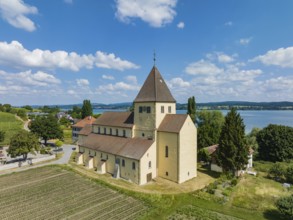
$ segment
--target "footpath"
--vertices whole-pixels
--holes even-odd
[[[19,167],[15,168],[11,168],[7,167],[7,169],[3,170],[0,171],[0,176],[5,174],[9,174],[14,172],[18,172],[34,168],[48,165],[57,164],[67,164],[69,161],[71,155],[74,150],[73,149],[77,146],[73,145],[64,145],[62,146],[63,150],[63,154],[64,153],[62,157],[57,160],[52,161],[48,162],[44,162],[40,164],[35,164]],[[53,158],[48,158],[49,160]]]

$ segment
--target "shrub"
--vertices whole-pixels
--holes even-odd
[[[283,176],[285,172],[284,167],[279,163],[275,163],[269,170],[268,175],[271,178],[275,178],[273,179],[278,180],[282,179]]]
[[[276,205],[278,209],[281,213],[282,214],[285,216],[290,217],[288,218],[293,219],[293,193],[291,196],[287,197],[279,198],[281,199],[277,200]]]
[[[285,172],[286,181],[293,184],[293,165],[289,166],[288,166]]]

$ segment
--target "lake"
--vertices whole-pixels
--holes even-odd
[[[261,128],[263,128],[270,124],[274,124],[290,126],[293,127],[293,111],[289,110],[241,110],[237,111],[239,112],[244,121],[244,123],[246,127],[245,131],[248,133],[250,132],[252,128],[256,127]],[[94,114],[100,114],[106,111],[125,111],[125,109],[94,109]],[[177,110],[177,114],[186,114],[186,110]],[[227,114],[228,110],[222,110],[221,112],[225,115]]]

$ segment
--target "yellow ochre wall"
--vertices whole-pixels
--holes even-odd
[[[181,183],[193,178],[197,176],[197,130],[194,124],[189,116],[188,117],[180,131],[179,140],[179,174],[178,183]]]
[[[158,176],[176,182],[178,181],[178,134],[176,133],[162,132],[158,132],[158,136],[157,143],[158,143],[157,148],[158,153],[157,157]],[[168,156],[166,159],[165,154],[165,147],[168,146]],[[165,173],[168,172],[168,175]]]
[[[139,184],[142,185],[146,183],[147,183],[147,174],[152,173],[152,179],[156,177],[157,175],[157,155],[156,145],[155,141],[152,145],[146,152],[140,160],[139,168],[140,174],[140,180]],[[151,166],[149,169],[149,163],[151,160]]]
[[[166,114],[176,114],[176,103],[162,103],[158,102],[155,104],[156,110],[156,127],[157,129],[160,125],[162,121]],[[164,113],[161,113],[161,109],[162,105],[164,108]],[[168,111],[168,107],[170,106],[171,108],[171,112]]]
[[[116,157],[119,158],[120,158],[120,177],[133,182],[137,184],[139,184],[139,161],[132,159],[124,157],[118,156]],[[125,162],[125,166],[123,168],[122,163],[122,162],[123,158]],[[135,169],[132,169],[132,165],[133,161],[135,164]]]

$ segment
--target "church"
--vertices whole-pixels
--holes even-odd
[[[177,183],[182,183],[197,176],[197,129],[188,114],[176,114],[176,102],[162,76],[156,66],[153,67],[134,101],[134,108],[133,112],[105,112],[90,125],[86,125],[78,134],[78,152],[76,158],[76,162],[96,171],[101,174],[108,173],[112,174],[116,178],[122,178],[140,185],[146,184],[157,177],[164,178]]]

